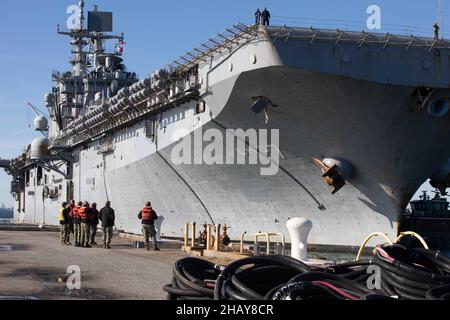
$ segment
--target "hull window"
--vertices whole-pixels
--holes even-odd
[[[41,186],[42,185],[43,175],[43,171],[42,167],[38,167],[37,172],[37,186]]]

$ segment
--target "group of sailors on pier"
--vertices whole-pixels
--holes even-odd
[[[111,202],[107,201],[104,207],[99,211],[96,203],[89,204],[88,201],[76,203],[73,199],[70,203],[65,202],[61,205],[59,218],[60,222],[60,236],[61,244],[67,246],[73,245],[70,241],[70,235],[73,234],[75,247],[90,248],[97,245],[95,241],[100,222],[101,222],[103,249],[111,249],[111,243],[113,236],[113,232],[115,225],[115,211],[111,206]],[[151,202],[147,202],[144,208],[139,212],[137,217],[141,222],[146,250],[150,250],[150,239],[152,240],[155,251],[159,251],[156,235],[155,220],[159,219],[152,207]]]

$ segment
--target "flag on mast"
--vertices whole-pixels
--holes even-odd
[[[124,45],[126,44],[123,40],[119,40],[119,42],[115,45],[115,49],[117,53],[122,54],[123,54],[124,50]]]

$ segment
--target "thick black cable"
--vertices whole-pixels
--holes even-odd
[[[380,268],[382,281],[381,286],[386,295],[396,296],[400,299],[409,300],[414,300],[429,299],[433,297],[431,293],[436,288],[450,283],[450,259],[437,252],[425,249],[408,249],[400,245],[386,245],[378,248],[374,258],[374,264]]]
[[[202,300],[207,299],[212,300],[214,297],[214,290],[212,286],[220,273],[220,266],[218,266],[205,260],[193,258],[186,258],[176,262],[173,268],[173,276],[172,283],[163,287],[163,289],[168,293],[168,299],[175,300]]]
[[[235,274],[239,278],[239,272],[242,267],[248,266],[248,270],[241,271],[245,274],[249,274],[250,270],[258,272],[263,267],[271,266],[278,267],[283,267],[299,273],[307,272],[311,269],[305,264],[292,258],[285,256],[258,256],[247,258],[234,262],[224,269],[217,279],[214,295],[215,300],[220,300],[232,298],[238,288],[233,286],[232,278]],[[268,277],[262,281],[258,281],[267,287],[267,282],[271,281],[272,288],[281,284],[289,281],[289,278],[293,274],[288,274],[288,278],[284,273],[271,274],[278,277],[275,280],[274,277]],[[240,287],[244,292],[240,291],[248,300],[255,299],[254,290]],[[267,292],[262,293],[258,292],[258,300],[262,300]],[[247,295],[246,296],[245,292],[252,293]],[[279,278],[284,276],[284,278]]]
[[[191,300],[215,299],[220,300],[370,300],[399,299],[406,300],[439,299],[450,300],[450,259],[441,253],[425,249],[408,249],[400,245],[385,245],[378,248],[371,260],[355,261],[323,267],[311,267],[295,259],[284,256],[255,256],[236,261],[220,270],[217,266],[204,260],[193,258],[182,259],[175,264],[173,270],[174,274],[172,284],[165,286],[164,290],[168,292],[168,299]],[[369,280],[372,285],[381,278],[381,282],[373,289],[369,289]]]
[[[444,286],[436,287],[430,290],[426,293],[426,298],[429,300],[450,300],[450,285],[446,285]]]

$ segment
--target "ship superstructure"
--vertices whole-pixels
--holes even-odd
[[[124,42],[124,35],[112,35],[104,31],[112,31],[109,27],[105,27],[102,18],[108,20],[104,12],[93,11],[89,13],[91,19],[100,23],[90,23],[89,29],[84,29],[84,4],[81,0],[80,5],[79,29],[67,31],[61,31],[58,25],[58,34],[70,37],[73,57],[71,61],[72,71],[63,73],[57,72],[51,74],[55,84],[52,92],[45,96],[45,102],[51,113],[52,124],[49,136],[53,139],[71,132],[69,125],[79,124],[84,120],[93,118],[104,111],[107,102],[120,91],[131,86],[138,81],[136,73],[128,72],[123,63],[121,46]],[[117,40],[116,52],[111,53],[106,51],[104,43],[108,40]],[[87,127],[88,123],[82,124]],[[112,22],[105,25],[112,25]]]
[[[439,192],[435,191],[435,195],[432,199],[425,190],[418,200],[411,201],[410,205],[410,209],[405,210],[400,227],[400,232],[413,231],[420,235],[426,242],[429,247],[433,249],[448,253],[450,252],[450,218],[449,203],[446,197],[443,197]],[[418,240],[414,240],[408,239],[416,245],[417,245]]]
[[[45,100],[51,114],[48,136],[35,140],[27,152],[14,161],[2,163],[14,177],[12,188],[15,199],[16,220],[56,225],[59,203],[72,199],[100,202],[111,200],[117,213],[117,227],[127,232],[140,233],[140,226],[135,213],[149,199],[161,215],[158,227],[161,236],[181,237],[183,224],[190,221],[228,224],[231,238],[239,238],[242,232],[275,231],[286,232],[285,225],[289,218],[301,216],[311,219],[314,225],[310,240],[314,244],[339,245],[358,245],[369,232],[383,231],[395,236],[402,211],[419,186],[430,177],[435,185],[444,190],[448,187],[450,118],[449,42],[424,38],[341,31],[237,24],[207,41],[170,64],[140,80],[125,68],[120,52],[106,53],[104,41],[115,40],[123,44],[123,35],[110,35],[110,27],[84,28],[84,2],[80,1],[80,29],[58,32],[70,37],[73,48],[72,72],[52,74],[56,85]],[[225,149],[224,159],[234,158],[243,152],[248,158],[255,152],[260,159],[271,158],[251,136],[251,130],[279,131],[279,158],[275,161],[279,170],[274,175],[261,175],[261,165],[231,164],[219,159],[211,163],[195,161],[196,147],[192,145],[193,163],[178,163],[172,158],[185,138],[207,149],[212,139],[201,135],[208,131],[222,134],[225,140],[240,142],[244,149]],[[103,13],[92,11],[91,19],[105,19]],[[46,126],[39,124],[39,129],[44,132]]]
[[[13,209],[12,208],[8,208],[2,203],[0,206],[0,219],[12,219],[14,215],[13,213]]]

